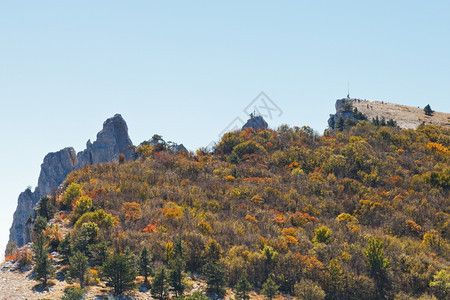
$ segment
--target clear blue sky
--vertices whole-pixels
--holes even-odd
[[[328,114],[333,112],[335,99],[346,96],[349,80],[351,96],[423,107],[429,103],[433,109],[450,112],[450,5],[447,1],[327,1],[142,1],[1,1],[0,6],[0,152],[0,243],[2,256],[18,195],[29,185],[35,187],[44,154],[69,146],[82,151],[88,138],[94,139],[106,118],[120,112],[126,120],[133,143],[138,143],[158,133],[168,140],[184,143],[191,150],[208,145],[236,117],[246,118],[242,111],[261,91],[265,91],[284,113],[267,121],[274,128],[283,123],[291,125],[309,125],[321,133],[326,126]]]

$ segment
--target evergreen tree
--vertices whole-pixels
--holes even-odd
[[[392,127],[397,127],[397,122],[393,119],[392,118],[387,121],[387,126]]]
[[[376,126],[380,126],[380,121],[378,116],[375,117],[377,118],[372,118],[372,124]]]
[[[205,248],[206,260],[217,262],[221,257],[222,250],[220,245],[216,240],[212,239],[210,239],[207,244]]]
[[[343,117],[340,117],[338,120],[337,125],[336,123],[336,127],[339,131],[343,131],[344,127],[344,124],[345,122]]]
[[[272,273],[263,284],[262,287],[262,292],[265,296],[265,299],[272,300],[278,293],[279,285],[277,285],[273,277],[274,277]]]
[[[61,241],[58,247],[58,251],[60,254],[62,258],[62,264],[65,265],[69,264],[69,259],[72,255],[72,239],[70,233],[68,233]]]
[[[235,299],[238,300],[246,300],[250,299],[249,293],[251,288],[251,284],[248,281],[245,276],[242,275],[240,279],[236,285],[235,290],[236,288],[236,295]]]
[[[93,244],[88,246],[88,251],[90,255],[91,261],[94,265],[97,265],[102,266],[105,261],[107,260],[109,252],[108,251],[110,243],[109,241],[101,241],[101,242]]]
[[[364,251],[365,256],[368,264],[369,271],[371,275],[374,279],[376,283],[378,296],[381,298],[385,291],[387,278],[386,269],[388,268],[389,264],[388,260],[384,256],[384,249],[383,242],[379,238],[375,237],[370,239],[367,247]]]
[[[220,296],[225,295],[225,272],[223,264],[213,260],[209,260],[204,267],[204,273],[206,277],[207,285],[207,292],[216,294]]]
[[[44,217],[47,221],[51,219],[53,217],[55,210],[55,206],[51,203],[51,199],[49,197],[45,196],[41,198],[41,199],[39,202],[39,206],[37,211],[38,215]]]
[[[167,299],[168,297],[168,276],[167,271],[165,267],[160,267],[156,272],[152,280],[151,293],[153,297],[160,300]]]
[[[76,251],[74,255],[69,259],[70,264],[69,271],[69,275],[73,278],[79,280],[81,288],[84,288],[84,284],[87,278],[88,272],[88,260],[86,256],[81,252],[80,251]]]
[[[46,243],[44,236],[41,234],[39,234],[36,239],[33,246],[34,253],[34,257],[35,267],[34,265],[35,278],[42,281],[42,287],[46,287],[49,279],[53,276],[55,272],[50,259],[48,255],[48,251],[49,249]]]
[[[92,222],[87,222],[82,224],[76,239],[75,242],[74,249],[78,250],[82,252],[86,255],[88,255],[89,254],[88,247],[93,244],[97,241],[98,234],[99,232],[99,228],[97,224]]]
[[[144,247],[141,252],[140,254],[139,261],[139,267],[140,275],[144,276],[144,284],[148,284],[148,277],[151,273],[151,255],[148,251],[147,247]]]
[[[270,273],[273,269],[275,266],[278,257],[278,253],[270,246],[266,246],[261,250],[261,254],[265,255],[264,256],[264,276],[263,281],[267,279]]]
[[[431,108],[431,107],[428,103],[424,108],[425,115],[430,116],[432,116],[434,112]]]
[[[34,223],[33,230],[35,235],[37,236],[39,235],[46,229],[47,225],[47,219],[44,217],[39,215],[36,219]]]
[[[177,297],[182,296],[185,288],[183,281],[183,274],[186,264],[184,260],[183,255],[182,241],[179,236],[175,241],[172,257],[169,261],[169,265],[171,266],[170,277],[170,282],[172,289],[175,293]]]
[[[136,269],[134,264],[127,253],[123,254],[115,253],[106,260],[101,269],[102,276],[106,279],[106,285],[113,288],[114,295],[118,295],[123,293],[125,291],[134,288],[134,280],[136,276]]]

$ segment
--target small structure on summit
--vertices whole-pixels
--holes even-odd
[[[243,125],[242,130],[246,128],[252,128],[256,130],[261,129],[266,129],[268,128],[268,124],[261,115],[256,115],[256,113],[255,112],[250,114],[250,119],[248,119],[246,123]]]

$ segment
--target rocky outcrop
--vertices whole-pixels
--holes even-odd
[[[27,189],[19,195],[17,207],[13,217],[13,221],[12,225],[10,229],[9,242],[14,242],[15,244],[20,246],[25,244],[24,242],[25,226],[26,222],[29,217],[31,212],[32,212],[34,207],[37,202],[38,197],[34,196],[31,190]]]
[[[126,123],[119,113],[115,115],[115,116],[105,121],[103,125],[103,129],[97,134],[97,140],[93,143],[89,140],[84,151],[78,153],[78,169],[87,164],[94,164],[108,162],[117,160],[120,153],[124,154],[126,159],[130,160],[134,158],[134,152],[132,148],[133,145],[128,135],[128,128]]]
[[[59,186],[70,172],[75,168],[78,162],[74,148],[65,148],[57,152],[47,154],[43,161],[37,187],[33,193],[30,189],[28,189],[21,193],[18,199],[18,204],[13,217],[13,222],[10,231],[10,242],[14,241],[19,247],[28,242],[30,235],[28,231],[27,222],[35,206],[42,197],[51,193],[53,189]]]
[[[45,156],[43,164],[41,166],[41,170],[38,182],[38,186],[35,192],[37,192],[39,197],[42,197],[49,194],[55,187],[59,186],[66,177],[78,164],[77,156],[75,151],[72,147],[68,147],[54,153],[50,153]]]
[[[268,124],[267,123],[262,116],[251,116],[251,118],[243,125],[242,130],[246,128],[252,128],[256,130],[259,129],[266,129],[268,128]]]
[[[14,242],[19,248],[30,241],[32,227],[30,223],[36,205],[42,197],[48,195],[60,186],[66,178],[69,173],[82,167],[87,164],[92,164],[116,161],[120,153],[124,153],[126,160],[132,160],[134,157],[133,145],[129,137],[126,123],[122,117],[118,114],[104,122],[103,128],[97,135],[97,140],[93,143],[88,141],[86,149],[77,154],[73,148],[65,148],[57,152],[47,154],[43,161],[37,187],[33,193],[29,188],[20,194],[16,210],[13,219],[13,223],[10,229],[9,241]]]
[[[336,112],[335,114],[330,114],[330,116],[328,120],[328,124],[330,129],[335,129],[335,128],[340,120],[350,119],[354,119],[352,99],[348,98],[342,98],[344,99],[340,99],[336,100],[335,106]]]

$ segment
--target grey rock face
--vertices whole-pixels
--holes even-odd
[[[255,117],[251,117],[243,126],[242,129],[249,128],[249,127],[255,129],[255,130],[260,129],[266,129],[268,128],[268,124],[267,123],[262,116],[253,116]]]
[[[77,168],[80,168],[87,164],[94,164],[115,161],[117,161],[120,153],[124,154],[127,160],[132,160],[134,157],[134,153],[131,140],[128,135],[128,130],[127,125],[121,115],[117,114],[115,116],[105,121],[103,125],[103,129],[97,134],[97,140],[93,143],[89,140],[84,151],[77,153],[78,160],[78,164]]]
[[[24,238],[25,226],[26,222],[29,217],[31,212],[32,212],[35,205],[37,203],[36,198],[31,191],[27,189],[19,195],[17,207],[13,217],[13,221],[12,225],[10,229],[9,242],[15,242],[18,247],[24,244]]]
[[[336,100],[335,106],[336,112],[335,114],[330,114],[330,118],[328,120],[328,124],[330,129],[334,129],[337,123],[340,118],[347,119],[354,119],[353,114],[351,111],[345,111],[343,107],[343,105],[347,103],[351,103],[354,99],[346,98],[342,98],[344,99],[340,99]]]
[[[118,160],[118,154],[123,153],[128,161],[134,159],[134,152],[131,147],[132,143],[128,135],[128,129],[125,121],[120,115],[116,115],[103,123],[103,128],[97,135],[97,140],[92,144],[89,140],[87,144],[87,149],[77,154],[73,148],[65,148],[57,152],[47,154],[41,166],[41,170],[37,186],[34,192],[28,189],[20,194],[16,210],[13,219],[13,223],[10,229],[9,242],[15,242],[17,247],[20,247],[31,240],[32,224],[32,220],[35,216],[34,211],[37,204],[42,197],[50,194],[53,190],[58,188],[66,178],[69,173],[86,165],[114,161]]]
[[[38,182],[38,186],[34,192],[28,189],[21,193],[18,199],[18,204],[13,219],[13,223],[10,229],[10,241],[14,241],[18,247],[29,241],[31,237],[29,225],[27,225],[27,221],[32,214],[35,206],[42,197],[51,193],[52,189],[58,187],[77,164],[77,160],[75,150],[72,148],[65,148],[57,152],[50,153],[45,156],[44,161],[41,166],[41,170]]]
[[[175,144],[171,149],[171,151],[176,152],[188,152],[187,148],[182,144]]]
[[[38,192],[40,197],[47,195],[56,187],[62,183],[61,179],[64,180],[67,175],[78,165],[78,161],[75,150],[71,146],[54,153],[50,153],[45,156],[43,164],[41,166],[41,170],[40,175],[38,181],[38,188],[35,192]]]

